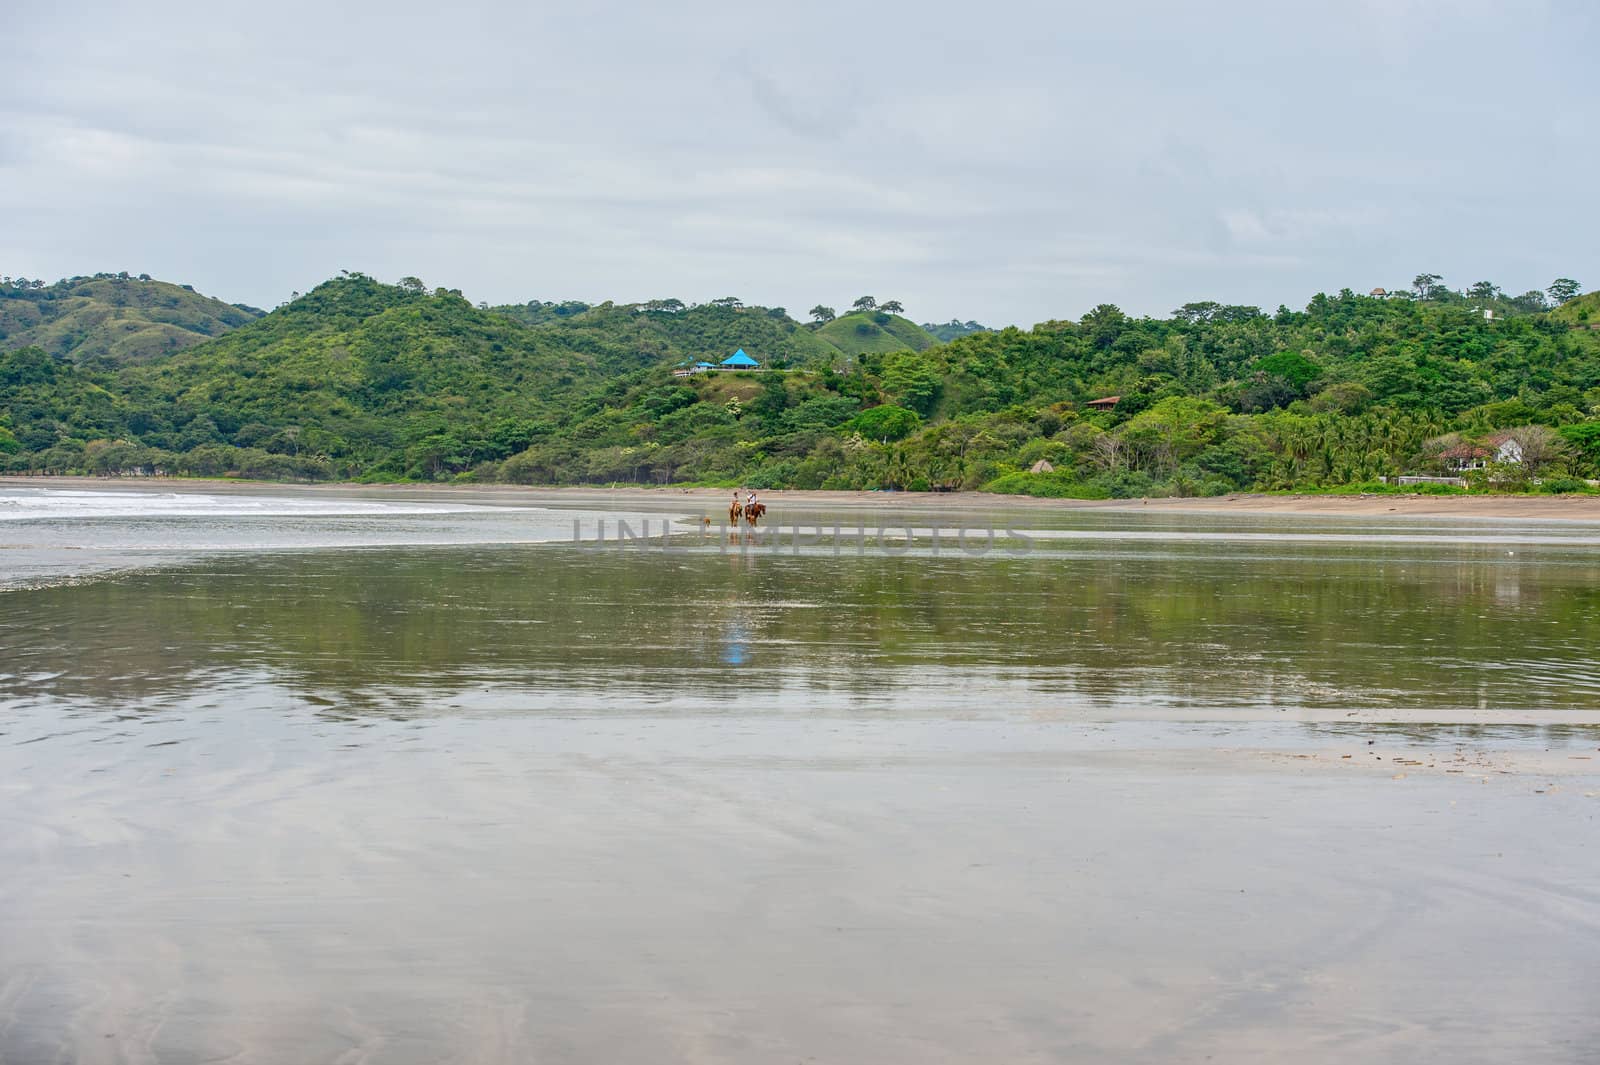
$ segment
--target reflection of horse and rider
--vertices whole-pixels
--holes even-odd
[[[748,492],[745,500],[741,503],[739,490],[734,490],[729,512],[729,521],[731,525],[737,526],[742,516],[747,525],[755,528],[759,519],[766,514],[766,504],[760,502],[754,490]]]

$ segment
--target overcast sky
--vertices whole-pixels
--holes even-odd
[[[862,293],[902,300],[912,318],[1029,324],[1113,301],[1132,313],[1164,314],[1190,299],[1301,307],[1315,291],[1397,285],[1428,269],[1456,288],[1486,278],[1518,293],[1566,275],[1600,288],[1600,227],[1592,195],[1600,163],[1592,113],[1600,96],[1600,7],[1591,0],[1350,0],[1304,3],[951,3],[463,3],[78,2],[6,6],[0,55],[0,273],[49,279],[101,270],[147,272],[229,300],[270,307],[344,269],[462,289],[474,301],[736,297],[802,312],[817,302],[842,307]]]

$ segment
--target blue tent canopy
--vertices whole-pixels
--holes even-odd
[[[742,348],[733,355],[722,361],[721,366],[726,367],[751,368],[759,367],[759,363],[744,352]]]

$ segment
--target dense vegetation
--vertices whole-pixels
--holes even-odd
[[[1600,469],[1600,298],[1562,280],[1545,293],[1508,297],[1487,282],[1458,293],[1426,273],[1403,295],[1318,294],[1302,312],[1193,302],[1164,319],[1132,318],[1105,304],[1076,320],[994,331],[954,321],[948,343],[866,296],[842,317],[820,304],[801,325],[780,308],[747,307],[731,297],[692,307],[671,299],[629,305],[538,302],[491,309],[410,278],[395,286],[350,273],[222,336],[180,351],[123,361],[31,347],[0,354],[0,466],[17,471],[472,480],[529,483],[741,483],[760,487],[967,488],[1087,497],[1355,486],[1400,473],[1453,474],[1493,487],[1580,491]],[[769,370],[673,375],[689,360],[718,361],[740,346]]]
[[[943,343],[973,333],[989,331],[988,328],[973,320],[963,321],[953,319],[946,323],[923,323],[922,329],[930,335],[938,342]]]

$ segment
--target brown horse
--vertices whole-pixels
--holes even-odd
[[[751,503],[744,506],[743,512],[746,523],[751,527],[755,527],[759,519],[765,515],[767,508],[764,503]]]

